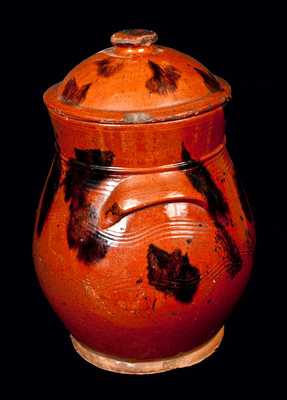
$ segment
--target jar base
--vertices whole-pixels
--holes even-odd
[[[98,352],[79,342],[71,334],[71,340],[74,347],[78,354],[85,360],[99,368],[116,373],[140,375],[160,373],[179,368],[189,367],[202,361],[213,354],[220,345],[224,335],[224,325],[210,340],[188,352],[182,353],[172,357],[147,361],[131,361],[119,358],[114,358]]]

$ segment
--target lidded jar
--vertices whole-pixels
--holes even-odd
[[[255,240],[254,224],[246,197],[239,185],[233,165],[225,146],[224,115],[223,107],[230,97],[230,88],[227,82],[213,74],[195,59],[170,48],[155,45],[157,35],[151,31],[137,29],[120,31],[111,37],[113,46],[89,57],[69,72],[63,81],[47,90],[44,96],[55,132],[57,151],[40,201],[35,230],[33,248],[36,271],[42,288],[50,303],[69,331],[75,348],[85,359],[102,368],[117,372],[138,374],[159,372],[196,363],[210,355],[219,345],[223,336],[223,325],[245,288],[251,271]]]

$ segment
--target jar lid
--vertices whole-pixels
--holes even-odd
[[[206,112],[224,103],[230,98],[231,92],[229,84],[221,78],[214,75],[194,58],[170,48],[156,45],[157,36],[156,32],[140,29],[120,31],[112,35],[111,40],[113,46],[97,53],[86,59],[70,71],[63,81],[49,88],[44,95],[44,100],[49,110],[70,118],[103,123],[127,124],[132,123],[147,123],[180,119]]]

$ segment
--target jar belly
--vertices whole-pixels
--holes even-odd
[[[129,213],[109,228],[102,230],[92,241],[87,239],[85,218],[94,218],[102,203],[91,200],[89,209],[80,213],[76,207],[71,217],[71,203],[66,200],[65,186],[57,183],[45,223],[41,222],[41,210],[38,219],[42,225],[41,232],[35,232],[34,243],[34,255],[37,273],[42,287],[51,304],[69,330],[78,340],[100,352],[124,358],[133,358],[138,360],[167,357],[187,351],[209,339],[222,325],[245,287],[251,268],[254,237],[254,231],[241,205],[232,167],[228,170],[225,165],[228,155],[224,153],[208,167],[230,207],[230,217],[228,221],[217,220],[202,206],[191,202],[179,201],[157,204]],[[87,240],[86,249],[88,256],[84,255],[80,239]],[[50,178],[57,182],[57,175],[51,168]],[[92,246],[99,248],[96,255]],[[104,184],[109,187],[109,177]],[[106,195],[101,198],[104,203]]]

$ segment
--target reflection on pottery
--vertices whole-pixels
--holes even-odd
[[[71,334],[74,347],[86,359],[99,367],[117,372],[139,374],[159,372],[191,365],[202,360],[214,352],[223,337],[223,325],[243,292],[250,274],[255,242],[254,222],[244,192],[241,188],[225,145],[224,114],[223,106],[230,98],[230,88],[227,82],[213,75],[195,59],[169,48],[155,45],[157,37],[154,32],[139,29],[121,31],[112,36],[112,47],[95,54],[74,68],[62,82],[48,89],[44,96],[56,135],[56,154],[39,204],[33,244],[34,261],[40,284],[48,300]]]

